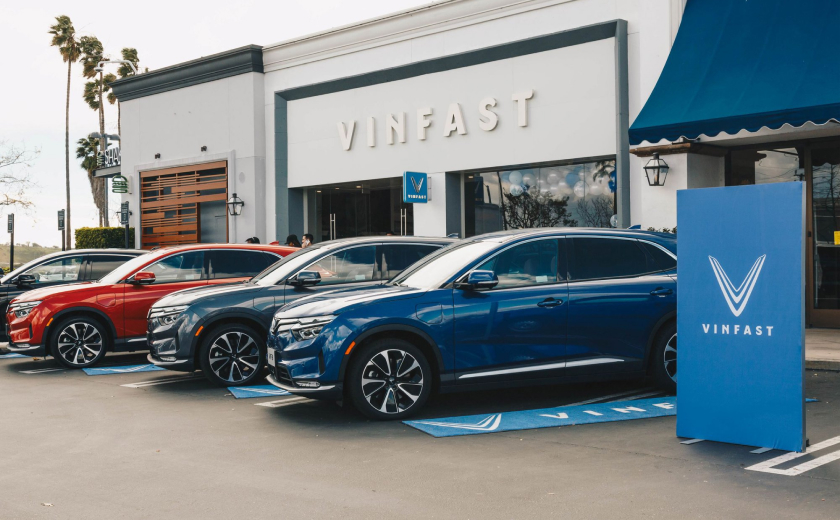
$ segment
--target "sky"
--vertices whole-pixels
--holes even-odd
[[[49,28],[57,15],[68,15],[73,22],[78,36],[94,35],[102,41],[106,54],[117,60],[122,47],[135,47],[138,51],[141,66],[152,70],[249,44],[266,45],[425,4],[431,0],[287,0],[230,2],[226,0],[115,2],[98,5],[76,0],[40,0],[32,3],[0,2],[0,110],[0,141],[40,151],[28,172],[37,185],[26,194],[35,205],[29,210],[0,208],[0,222],[5,223],[7,213],[15,212],[15,242],[59,246],[62,238],[57,230],[56,211],[65,207],[65,112],[67,67],[56,48],[50,46]],[[87,175],[75,157],[75,141],[98,129],[97,113],[89,108],[82,98],[84,82],[80,65],[74,63],[71,80],[70,109],[71,176],[71,223],[73,228],[98,225],[98,214],[92,198]],[[117,107],[105,103],[106,133],[117,133]],[[119,195],[110,195],[111,226],[118,225],[115,215],[119,205]],[[0,242],[8,243],[4,225]]]

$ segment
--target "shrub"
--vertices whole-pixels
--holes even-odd
[[[650,227],[646,229],[649,231],[666,233],[675,234],[677,233],[677,228],[675,227],[671,229],[672,228],[667,228],[657,229],[653,227]]]
[[[96,228],[84,227],[75,230],[75,248],[80,249],[93,248],[93,249],[116,248],[125,248],[125,229],[122,227],[100,227]],[[129,230],[129,243],[133,248],[134,240],[135,230],[132,226]]]

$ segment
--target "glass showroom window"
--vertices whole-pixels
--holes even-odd
[[[465,237],[473,236],[494,231],[542,227],[610,227],[610,218],[615,214],[615,160],[560,165],[548,167],[496,171],[465,175],[464,205],[465,211]]]

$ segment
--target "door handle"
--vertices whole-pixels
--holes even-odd
[[[548,298],[536,304],[540,307],[555,307],[561,305],[564,301],[561,299]]]
[[[673,294],[673,290],[671,289],[660,288],[662,287],[654,289],[650,293],[651,295],[660,296],[664,296]]]

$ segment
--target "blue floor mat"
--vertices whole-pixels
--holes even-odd
[[[541,428],[641,419],[676,415],[676,396],[649,399],[551,408],[491,414],[487,414],[439,419],[403,421],[408,425],[436,437],[446,437]]]
[[[164,368],[158,367],[152,364],[145,364],[143,365],[117,366],[111,367],[83,368],[83,370],[88,376],[104,375],[108,375],[145,372],[166,370]]]
[[[819,399],[813,398],[806,398],[805,401],[806,403],[815,402],[819,402]]]
[[[7,354],[0,354],[0,359],[8,359],[19,358],[28,357],[18,353],[9,353]]]
[[[291,395],[288,391],[283,390],[272,385],[260,385],[256,386],[236,387],[228,387],[228,389],[236,399],[254,398],[280,396]]]

